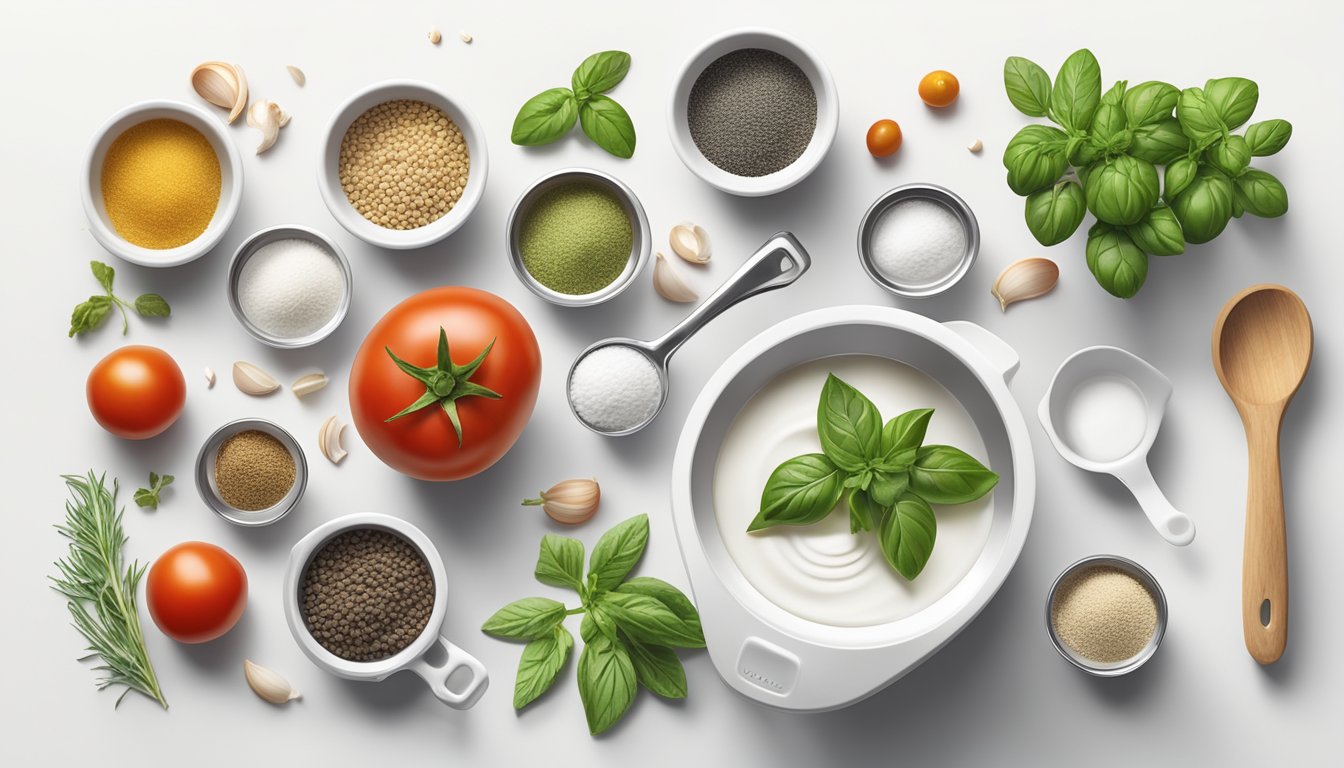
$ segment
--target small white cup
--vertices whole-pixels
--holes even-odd
[[[446,612],[446,573],[442,560],[433,544],[421,530],[399,518],[373,513],[358,513],[341,517],[321,525],[300,540],[291,551],[287,567],[284,586],[285,613],[291,632],[305,654],[320,668],[345,679],[368,681],[380,681],[399,671],[409,670],[424,679],[438,699],[454,709],[470,709],[488,688],[488,675],[483,663],[439,634]],[[307,628],[300,603],[303,575],[311,559],[330,539],[355,529],[380,529],[401,537],[417,549],[430,568],[435,587],[434,602],[430,618],[420,635],[407,647],[388,658],[370,662],[359,662],[341,658],[319,644]],[[466,668],[472,676],[462,690],[454,691],[447,686],[447,681],[457,670]],[[423,658],[436,644],[446,652],[446,660],[441,664],[434,664]]]

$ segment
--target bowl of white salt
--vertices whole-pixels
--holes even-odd
[[[261,230],[245,240],[235,253],[229,268],[228,291],[230,307],[241,324],[256,339],[276,348],[296,348],[310,346],[329,336],[344,319],[351,301],[352,283],[349,261],[335,242],[318,231],[299,225],[282,225]]]
[[[895,295],[916,298],[932,296],[948,290],[970,270],[978,254],[980,239],[977,218],[964,200],[946,188],[930,184],[908,184],[893,189],[880,196],[866,212],[860,224],[858,238],[858,253],[864,269],[875,282]]]

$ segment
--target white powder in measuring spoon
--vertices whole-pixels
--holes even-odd
[[[240,306],[247,319],[267,334],[283,338],[300,338],[321,329],[337,313],[345,293],[345,274],[335,256],[316,243],[301,238],[288,238],[262,245],[246,261],[239,276],[237,292]]]
[[[601,347],[584,356],[575,367],[569,382],[569,400],[578,416],[586,423],[602,431],[619,432],[639,427],[653,417],[662,399],[662,383],[658,372],[651,361],[640,351],[622,344]]]
[[[935,282],[952,274],[961,263],[966,253],[967,237],[960,219],[944,205],[932,200],[914,198],[895,203],[881,214],[871,235],[870,250],[874,266],[886,278],[904,286],[920,286]]]

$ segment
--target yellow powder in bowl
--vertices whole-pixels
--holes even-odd
[[[1145,586],[1129,573],[1111,566],[1096,566],[1083,569],[1067,577],[1056,590],[1050,609],[1051,621],[1057,635],[1067,647],[1082,657],[1098,663],[1109,664],[1125,661],[1139,654],[1147,645],[1157,629],[1158,609],[1154,597]]]
[[[222,184],[220,162],[211,144],[201,132],[183,122],[167,118],[150,120],[130,127],[115,139],[109,147],[101,170],[101,187],[104,205],[113,228],[121,238],[132,244],[151,249],[170,249],[192,242],[206,230],[218,206]]]

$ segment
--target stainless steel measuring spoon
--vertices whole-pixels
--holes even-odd
[[[811,260],[807,252],[790,232],[781,232],[774,235],[764,244],[723,284],[688,316],[661,337],[651,341],[617,337],[601,340],[589,346],[576,359],[567,376],[566,391],[569,404],[579,422],[592,431],[608,436],[628,435],[643,429],[657,417],[666,402],[669,389],[668,363],[675,351],[700,328],[728,308],[751,296],[790,285],[810,267]],[[574,372],[584,359],[598,349],[616,346],[625,347],[636,351],[651,363],[659,378],[660,391],[658,404],[643,421],[635,425],[616,429],[607,428],[591,423],[582,416],[575,402],[573,386]]]

